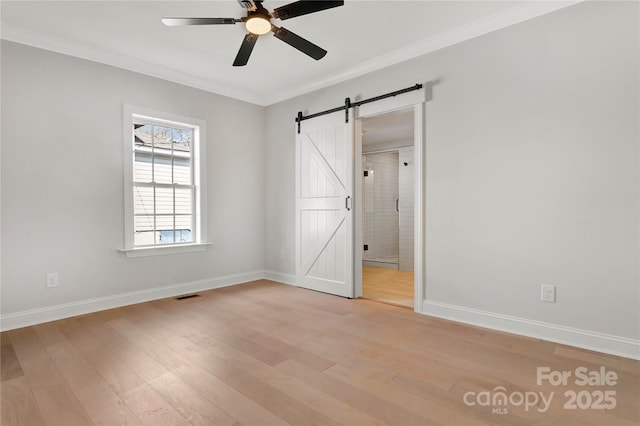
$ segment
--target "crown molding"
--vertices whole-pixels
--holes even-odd
[[[265,100],[265,105],[270,105],[346,81],[441,49],[532,19],[567,7],[581,3],[585,0],[557,1],[531,0],[500,12],[448,30],[373,59],[345,69],[327,77],[296,88],[274,94]]]
[[[191,87],[224,96],[247,102],[264,106],[261,98],[246,91],[230,87],[226,84],[217,82],[191,74],[176,70],[157,64],[152,64],[140,59],[107,50],[97,46],[88,44],[84,41],[80,44],[74,41],[51,37],[23,29],[10,24],[3,24],[0,38],[9,41],[63,54],[108,65]]]
[[[555,1],[533,0],[519,4],[508,9],[464,25],[456,27],[389,53],[351,67],[304,85],[262,96],[218,82],[198,76],[147,62],[85,43],[80,44],[71,40],[57,39],[30,31],[8,24],[3,24],[0,38],[10,41],[113,66],[199,89],[261,106],[267,106],[337,84],[444,48],[540,16],[583,2],[583,0]]]

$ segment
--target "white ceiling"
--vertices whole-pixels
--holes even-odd
[[[414,138],[413,118],[414,113],[412,108],[408,110],[403,110],[389,113],[369,118],[362,119],[362,141],[363,145],[369,145],[386,142],[405,140]]]
[[[259,38],[247,67],[231,67],[246,30],[242,24],[230,25],[183,27],[166,27],[161,22],[161,17],[242,17],[246,13],[236,1],[12,1],[2,0],[1,4],[1,38],[120,67],[262,105],[267,105],[348,79],[575,3],[559,1],[346,1],[344,6],[276,23],[321,46],[329,52],[320,62],[310,58],[268,34]],[[266,0],[263,4],[269,10],[290,2]]]

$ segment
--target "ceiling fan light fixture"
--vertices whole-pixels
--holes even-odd
[[[247,31],[253,34],[258,35],[262,35],[267,33],[271,31],[272,26],[270,21],[267,17],[260,15],[255,15],[248,18],[245,23]]]

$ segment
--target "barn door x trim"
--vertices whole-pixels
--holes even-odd
[[[353,195],[353,125],[345,123],[339,115],[328,115],[311,120],[300,133],[296,135],[296,257],[296,285],[314,290],[347,297],[353,297],[353,212],[351,208],[351,202]]]
[[[305,116],[299,111],[295,121],[297,126],[296,149],[296,285],[347,297],[360,297],[362,293],[362,252],[357,248],[362,247],[362,206],[360,200],[362,192],[362,180],[354,178],[361,175],[362,165],[362,151],[361,128],[363,118],[409,108],[414,110],[414,235],[414,310],[421,313],[425,290],[424,225],[424,186],[425,102],[431,98],[431,83],[426,83],[426,91],[421,84],[353,103],[348,97],[343,106]],[[333,259],[331,265],[317,255],[328,251],[331,255],[323,257]],[[310,176],[317,180],[311,187],[303,181]],[[301,121],[317,118],[305,126],[301,133]],[[345,118],[327,115],[344,111]],[[337,154],[341,155],[341,161],[337,162]],[[309,188],[319,194],[309,193]],[[328,270],[332,275],[325,276]]]

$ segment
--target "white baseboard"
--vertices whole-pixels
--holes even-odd
[[[436,317],[482,327],[521,335],[539,339],[605,353],[633,359],[640,359],[640,340],[633,339],[590,331],[501,314],[432,301],[423,301],[423,314]]]
[[[266,276],[263,271],[253,271],[251,272],[189,282],[108,296],[63,304],[2,315],[0,317],[0,330],[5,331],[94,312],[165,298],[239,284],[262,279]]]
[[[297,286],[296,281],[295,275],[278,272],[270,270],[264,270],[264,278],[270,280],[289,285]]]
[[[517,317],[432,301],[423,301],[423,314],[487,328],[526,336],[596,351],[633,359],[640,359],[640,341],[628,338],[589,331]],[[0,315],[0,330],[5,331],[84,314],[170,297],[234,285],[262,279],[266,279],[285,284],[296,286],[295,275],[268,270],[231,275],[126,293],[7,314]]]

